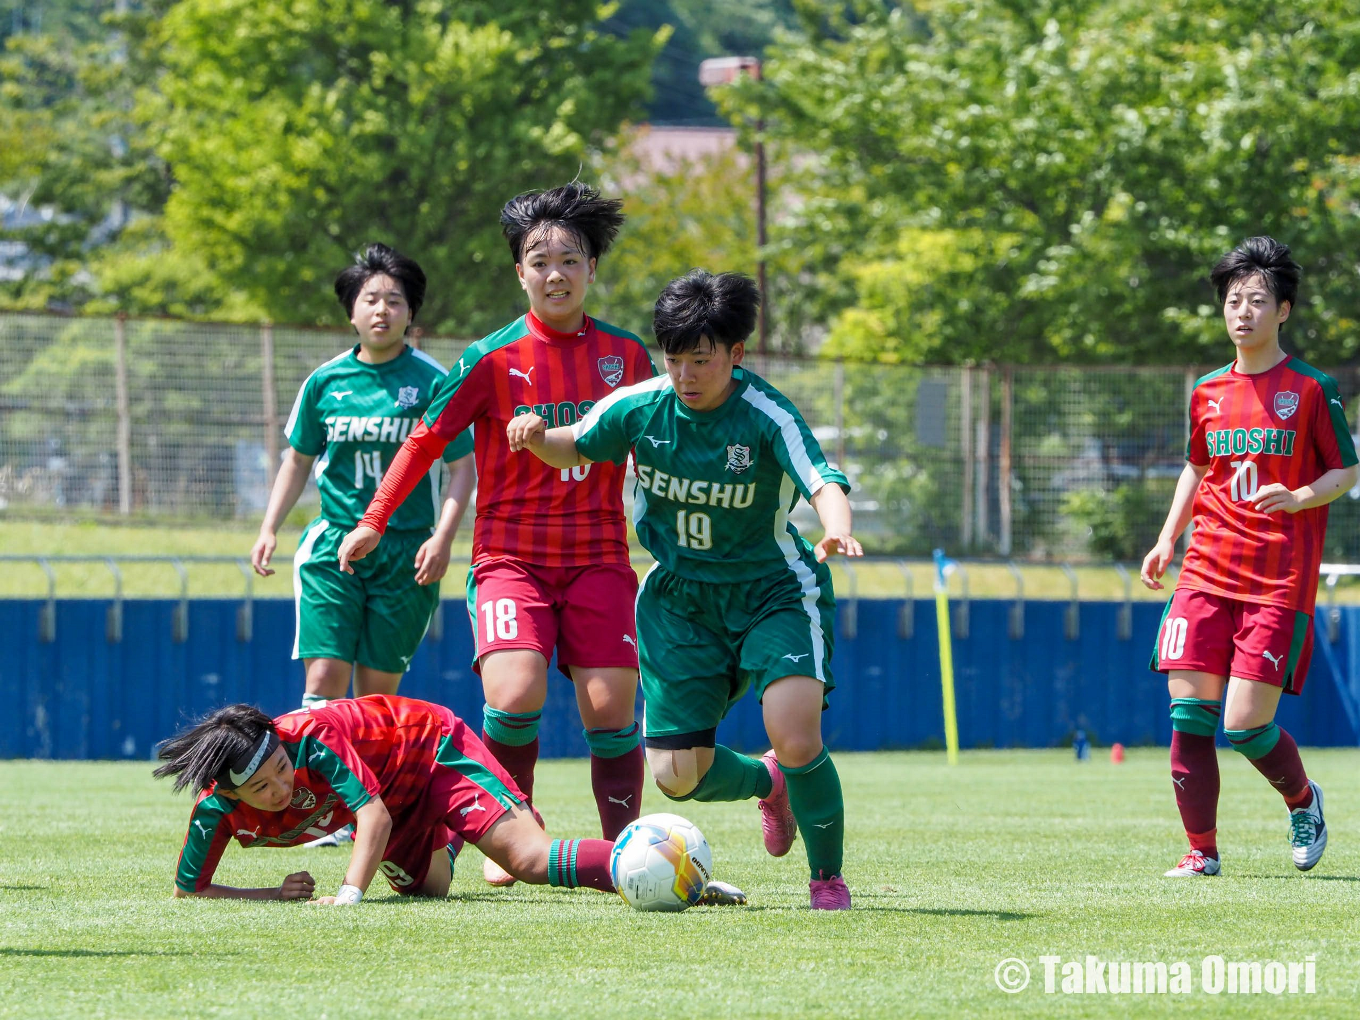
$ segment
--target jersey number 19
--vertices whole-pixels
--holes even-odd
[[[681,548],[687,548],[699,551],[712,549],[712,524],[710,516],[706,513],[681,510],[677,514],[677,545]]]

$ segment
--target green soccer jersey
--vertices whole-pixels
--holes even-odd
[[[786,570],[799,574],[812,550],[787,517],[800,496],[809,500],[828,482],[850,489],[844,473],[829,467],[819,445],[795,406],[772,386],[746,369],[733,370],[738,386],[721,406],[709,412],[692,411],[679,400],[665,375],[619,390],[602,401],[572,427],[578,451],[589,460],[621,463],[633,452],[636,476],[633,517],[639,540],[665,570],[690,580],[725,583],[750,581]]]
[[[285,430],[289,444],[301,454],[317,457],[313,471],[321,497],[321,517],[333,524],[351,528],[358,524],[400,445],[421,419],[446,371],[434,358],[408,345],[399,356],[383,364],[371,364],[358,360],[359,345],[313,370],[300,389]],[[441,491],[441,466],[438,462],[391,518],[390,530],[429,530],[438,520]],[[470,430],[449,444],[442,458],[447,463],[473,452]]]

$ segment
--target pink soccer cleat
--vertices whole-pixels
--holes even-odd
[[[757,802],[763,817],[762,828],[764,843],[768,853],[777,857],[786,856],[792,847],[797,833],[797,823],[793,815],[789,802],[785,777],[779,769],[774,751],[770,750],[763,755],[761,760],[771,775],[772,791],[768,797]]]
[[[811,908],[815,910],[851,910],[851,894],[841,875],[824,879],[814,879],[810,881]]]

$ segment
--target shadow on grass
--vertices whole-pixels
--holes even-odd
[[[196,954],[187,952],[135,951],[101,951],[77,949],[61,950],[27,949],[0,947],[0,957],[67,957],[71,958],[94,957],[146,957],[191,956]]]
[[[1242,879],[1267,880],[1309,881],[1360,882],[1360,876],[1336,875],[1279,874],[1238,874],[1230,877]]]
[[[0,891],[42,891],[49,888],[43,885],[0,885]]]

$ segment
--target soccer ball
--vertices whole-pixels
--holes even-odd
[[[635,909],[647,911],[680,911],[698,903],[712,874],[712,852],[706,840],[694,823],[674,814],[658,813],[641,817],[626,827],[615,842],[610,859],[611,878],[617,891]]]

